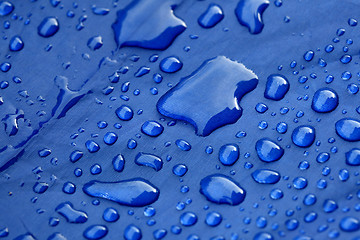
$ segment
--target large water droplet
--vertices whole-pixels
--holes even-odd
[[[161,71],[165,72],[166,73],[174,73],[178,71],[182,68],[183,64],[178,57],[172,56],[164,58],[162,61],[161,61],[159,66]]]
[[[340,229],[346,232],[354,232],[359,230],[360,228],[360,222],[357,218],[351,217],[344,217],[340,222],[339,227],[340,225]]]
[[[328,88],[323,88],[316,91],[313,97],[312,104],[312,109],[317,112],[322,113],[326,113],[335,110],[338,105],[339,101],[337,93],[332,89]]]
[[[187,121],[194,126],[198,135],[203,136],[207,136],[216,129],[225,125],[234,123],[242,116],[242,110],[239,104],[242,97],[247,93],[253,90],[257,86],[258,80],[257,76],[243,65],[222,56],[205,61],[198,69],[189,76],[183,79],[159,99],[157,106],[158,111],[163,115],[176,119]]]
[[[58,20],[54,17],[45,17],[38,27],[38,34],[43,37],[47,38],[52,36],[57,33],[57,32],[59,29],[59,24]]]
[[[261,32],[264,26],[262,18],[263,13],[269,5],[269,0],[240,0],[235,11],[237,18],[241,25],[246,26],[252,34],[257,34]]]
[[[124,239],[127,240],[138,240],[142,239],[142,234],[141,229],[136,226],[132,224],[129,224],[124,231]]]
[[[20,36],[15,36],[10,40],[9,47],[10,51],[19,51],[23,49],[24,45],[24,43]]]
[[[177,5],[172,1],[161,1],[156,4],[152,1],[144,0],[137,0],[133,1],[123,9],[118,11],[116,21],[112,26],[118,47],[132,46],[150,49],[154,49],[163,50],[170,46],[177,36],[183,32],[186,28],[186,24],[180,19],[175,16],[173,11]]]
[[[196,223],[198,219],[196,214],[192,212],[184,212],[180,217],[180,223],[184,226],[191,226],[195,224],[196,224]]]
[[[252,174],[253,179],[257,182],[263,184],[274,184],[280,181],[280,174],[277,172],[272,170],[264,169],[260,169],[255,171]]]
[[[286,77],[282,75],[278,74],[273,74],[273,75],[268,76],[265,90],[264,95],[265,98],[273,100],[278,101],[284,98],[289,89],[290,86],[288,81]]]
[[[272,140],[265,138],[258,140],[255,147],[257,152],[257,154],[260,159],[261,160],[265,162],[273,162],[278,160],[282,157],[284,153],[284,149]]]
[[[234,164],[238,160],[240,153],[240,152],[239,148],[237,144],[226,144],[221,147],[219,151],[219,159],[222,164],[226,166],[230,166]]]
[[[306,148],[307,147],[311,146],[315,140],[315,130],[312,126],[302,125],[304,126],[299,126],[296,128],[294,130],[292,134],[292,139],[293,143],[297,146]]]
[[[346,164],[352,166],[360,166],[360,149],[358,148],[354,148],[349,151],[345,153],[346,157]]]
[[[90,226],[84,231],[83,236],[87,239],[92,240],[96,240],[101,239],[107,235],[108,231],[107,227],[103,225],[94,225]]]
[[[0,1],[0,16],[6,16],[10,14],[14,9],[14,7],[12,3],[8,1]]]
[[[83,191],[90,196],[94,197],[98,197],[110,200],[126,206],[139,207],[145,206],[154,203],[158,199],[159,195],[159,191],[156,187],[146,180],[141,178],[132,179],[116,182],[109,182],[91,181],[87,183],[83,186]]]
[[[350,118],[345,118],[336,122],[335,126],[336,132],[341,138],[347,141],[353,142],[354,141],[360,141],[360,121]]]
[[[55,210],[67,220],[67,222],[72,223],[85,223],[88,219],[88,217],[86,213],[85,212],[74,209],[72,204],[69,202],[65,202],[58,205]]]
[[[124,121],[128,121],[132,119],[133,118],[133,114],[134,114],[132,109],[129,106],[123,105],[119,107],[115,112],[119,119],[123,120]]]
[[[205,12],[198,18],[198,22],[201,27],[206,28],[211,28],[213,27],[217,24],[224,18],[224,14],[222,9],[219,5],[212,3],[211,3]]]
[[[147,135],[152,137],[156,137],[160,135],[163,132],[164,128],[161,124],[156,121],[147,121],[142,125],[141,130],[142,132]]]
[[[162,169],[163,163],[162,159],[159,157],[155,155],[141,152],[137,154],[135,158],[135,163],[141,166],[147,166],[152,168],[156,171],[158,171]]]
[[[221,204],[238,205],[244,201],[246,195],[246,191],[236,182],[231,178],[221,174],[213,174],[215,175],[210,175],[202,179],[200,183],[200,192],[210,201],[214,203]]]

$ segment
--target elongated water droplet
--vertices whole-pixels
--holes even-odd
[[[109,182],[91,181],[87,183],[83,186],[83,191],[90,196],[94,197],[98,197],[113,201],[123,205],[135,207],[140,207],[148,205],[154,203],[158,199],[159,195],[159,191],[156,187],[146,180],[141,178],[132,179],[116,182]]]
[[[202,179],[200,183],[200,192],[210,201],[214,203],[221,204],[238,205],[244,201],[246,195],[246,191],[236,182],[231,178],[221,174],[213,174],[215,175],[210,175]]]
[[[103,225],[94,225],[90,226],[84,231],[83,236],[87,239],[92,240],[96,240],[101,239],[107,235],[108,231],[107,227]]]
[[[88,219],[88,217],[86,213],[85,212],[74,209],[72,204],[69,202],[65,202],[58,205],[55,210],[67,220],[67,222],[72,223],[85,223]]]
[[[163,163],[162,159],[159,157],[155,155],[141,152],[137,154],[135,158],[135,163],[142,166],[147,166],[152,168],[156,171],[158,171],[162,169]]]
[[[211,3],[205,12],[198,18],[198,22],[201,27],[206,28],[211,28],[213,27],[217,24],[224,18],[224,14],[222,9],[219,5],[212,3]]]
[[[240,0],[235,10],[235,13],[240,24],[247,27],[248,28],[250,33],[255,34],[259,34],[262,30],[264,26],[262,18],[263,13],[269,5],[269,0]]]
[[[59,29],[59,24],[58,20],[54,17],[45,17],[38,27],[38,34],[43,37],[47,38],[52,36],[57,33],[57,32]]]
[[[255,171],[252,174],[253,179],[257,182],[263,184],[274,184],[280,181],[280,174],[277,172],[272,170],[264,169],[260,169]]]

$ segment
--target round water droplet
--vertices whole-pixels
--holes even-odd
[[[120,217],[117,210],[113,208],[109,207],[111,208],[106,208],[103,213],[103,219],[107,222],[116,222],[119,218]]]
[[[58,20],[54,17],[45,17],[38,27],[38,34],[43,37],[47,38],[52,36],[57,33],[57,32],[59,29],[59,24]]]
[[[315,140],[315,129],[311,126],[303,125],[296,128],[295,128],[292,134],[292,142],[297,146],[305,148],[311,146]]]
[[[359,121],[355,119],[348,118],[344,118],[336,122],[335,126],[336,132],[341,138],[347,141],[353,142],[354,141],[360,141],[360,121]]]
[[[293,180],[293,184],[294,188],[299,189],[303,189],[307,187],[308,183],[307,179],[303,177],[297,177]]]
[[[63,186],[63,189],[62,189],[64,193],[71,194],[75,193],[76,189],[76,185],[74,183],[70,182],[65,182]]]
[[[104,139],[105,144],[110,145],[112,145],[117,141],[118,137],[116,133],[112,132],[107,132],[104,136],[103,141]]]
[[[8,1],[0,1],[0,16],[6,16],[10,14],[14,9],[14,7],[12,3]]]
[[[359,230],[360,228],[360,223],[359,219],[352,217],[345,217],[339,222],[340,229],[346,232],[354,232]]]
[[[284,153],[284,149],[277,144],[271,140],[266,138],[264,138],[257,141],[256,144],[255,148],[257,152],[257,154],[260,159],[261,160],[265,162],[273,162],[278,160],[282,157]]]
[[[304,55],[304,60],[309,62],[310,61],[314,58],[315,53],[311,50],[307,51]]]
[[[163,133],[164,128],[161,124],[156,121],[147,121],[142,125],[141,130],[142,132],[147,135],[152,137],[156,137]]]
[[[129,224],[124,231],[124,239],[127,240],[138,240],[142,239],[142,234],[141,229],[136,226],[132,224]]]
[[[193,226],[197,221],[197,217],[195,213],[191,212],[187,212],[183,213],[180,217],[180,223],[184,226]]]
[[[186,165],[182,164],[178,164],[174,166],[172,170],[175,175],[178,176],[182,177],[183,176],[187,173],[188,169]]]
[[[96,142],[92,140],[87,140],[89,141],[86,141],[85,145],[88,150],[90,153],[94,153],[98,151],[99,151],[100,147]]]
[[[219,225],[222,221],[222,217],[220,213],[213,211],[214,212],[209,212],[206,216],[206,218],[205,223],[209,226],[214,227]]]
[[[169,56],[171,57],[164,58],[160,63],[160,70],[166,73],[174,73],[178,71],[183,67],[183,63],[178,59],[180,58],[173,56]]]
[[[278,101],[284,98],[289,89],[290,86],[288,81],[286,77],[282,75],[278,74],[273,74],[273,75],[268,76],[265,90],[264,95],[265,98],[273,100]]]
[[[352,166],[360,166],[360,149],[358,148],[354,148],[349,151],[345,153],[346,159],[346,164]]]
[[[134,114],[132,109],[129,106],[123,105],[119,107],[115,112],[119,119],[123,120],[124,121],[128,121],[132,119]]]
[[[317,112],[321,113],[325,113],[330,112],[336,109],[337,105],[338,107],[339,99],[337,94],[333,89],[327,88],[323,88],[316,91],[313,97],[312,104],[312,109]]]
[[[335,211],[338,207],[337,203],[334,200],[328,199],[324,201],[323,205],[323,209],[326,213],[330,213]]]
[[[24,46],[24,42],[22,40],[20,36],[15,36],[10,40],[9,47],[10,51],[18,51],[22,50]]]
[[[230,166],[234,164],[239,158],[240,152],[239,148],[237,144],[226,144],[221,147],[219,151],[219,159],[222,164],[226,166]]]

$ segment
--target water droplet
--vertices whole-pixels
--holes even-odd
[[[93,51],[100,49],[103,45],[103,41],[102,37],[98,35],[99,36],[94,36],[89,39],[87,43],[87,46]]]
[[[246,191],[237,183],[231,178],[221,174],[213,174],[215,175],[210,175],[202,179],[200,183],[200,191],[207,199],[207,200],[217,204],[221,204],[238,205],[244,201],[246,195]]]
[[[83,154],[84,153],[78,150],[73,151],[70,155],[70,157],[69,157],[71,162],[75,163],[76,162],[80,159],[82,158]]]
[[[257,34],[261,32],[264,26],[262,18],[263,13],[269,5],[270,2],[267,0],[240,0],[235,10],[235,13],[240,24],[247,27],[252,34]]]
[[[83,191],[90,196],[94,197],[98,197],[110,200],[118,203],[122,205],[137,207],[145,206],[154,203],[158,199],[159,195],[159,191],[156,187],[146,180],[141,178],[136,178],[138,179],[133,179],[116,182],[109,182],[91,181],[85,184],[83,188]]]
[[[92,240],[96,240],[101,239],[107,235],[108,231],[107,227],[103,225],[94,225],[90,226],[84,231],[83,236],[87,239]]]
[[[103,213],[103,219],[107,222],[115,222],[120,218],[119,214],[117,210],[111,207],[107,208],[106,208]]]
[[[100,147],[96,142],[92,140],[87,140],[89,141],[86,141],[85,145],[88,150],[90,153],[94,153],[98,151],[99,151]]]
[[[162,169],[163,163],[162,159],[159,157],[152,154],[150,154],[141,152],[137,154],[135,158],[135,163],[141,166],[147,166],[152,168],[156,171],[158,171]]]
[[[274,238],[270,233],[264,232],[260,232],[255,235],[253,240],[274,240]]]
[[[278,101],[284,98],[289,89],[290,86],[288,81],[286,77],[282,75],[278,74],[273,74],[273,75],[268,76],[265,90],[264,95],[265,98],[273,100]]]
[[[128,121],[132,119],[134,114],[132,109],[129,106],[123,105],[119,107],[116,111],[117,112],[115,112],[119,119],[123,120],[124,121]]]
[[[71,194],[75,193],[76,189],[76,185],[71,182],[65,182],[63,186],[63,189],[62,189],[64,193]]]
[[[166,73],[174,73],[180,70],[183,66],[183,64],[178,57],[172,56],[164,58],[162,61],[161,61],[159,66],[161,71],[165,72]]]
[[[299,189],[303,189],[307,187],[308,183],[307,179],[303,177],[297,177],[293,180],[293,184],[294,188]]]
[[[113,158],[112,163],[114,170],[118,172],[122,172],[124,168],[125,162],[125,160],[122,154],[119,154],[117,155]]]
[[[330,213],[335,211],[338,207],[337,203],[333,200],[329,199],[326,199],[323,204],[323,209],[326,213]]]
[[[105,144],[110,145],[112,145],[117,141],[118,137],[116,133],[112,132],[107,132],[104,136],[103,141],[104,139]]]
[[[124,231],[124,239],[127,240],[138,240],[142,239],[142,234],[141,229],[136,226],[132,224],[131,224],[127,226]]]
[[[43,182],[36,182],[33,187],[33,191],[36,193],[41,194],[43,193],[48,189],[49,185],[47,183]]]
[[[214,227],[219,225],[222,221],[222,217],[220,213],[213,211],[211,212],[209,212],[206,216],[206,218],[205,223],[209,226]]]
[[[234,62],[223,56],[218,57],[205,61],[202,66],[189,76],[181,80],[176,86],[171,89],[160,98],[157,104],[157,109],[161,114],[175,119],[187,121],[195,127],[197,135],[206,136],[218,128],[228,124],[234,123],[242,116],[242,110],[238,103],[244,95],[254,89],[257,85],[258,81],[257,76],[240,63]],[[218,81],[218,79],[223,79],[223,81]],[[193,102],[197,102],[196,106]],[[196,90],[196,95],[193,94]]]
[[[252,178],[257,182],[263,184],[274,184],[280,181],[280,174],[277,172],[272,170],[264,169],[260,169],[255,171],[252,173]]]
[[[224,17],[223,11],[221,7],[219,5],[215,4],[211,3],[213,4],[210,4],[206,11],[198,18],[198,22],[201,27],[206,28],[211,28],[213,27],[221,21]]]
[[[226,144],[221,147],[219,151],[219,159],[222,164],[226,166],[230,166],[234,164],[239,159],[240,151],[238,145],[234,144]]]
[[[57,33],[57,32],[59,29],[59,24],[58,20],[54,17],[45,17],[38,27],[38,34],[43,37],[47,38],[52,36]]]
[[[72,204],[69,202],[65,202],[58,205],[55,210],[67,220],[67,222],[72,223],[85,223],[88,219],[88,217],[86,213],[85,212],[74,209]]]
[[[142,125],[141,130],[142,132],[147,135],[152,137],[156,137],[163,133],[164,128],[161,124],[156,121],[147,121]]]
[[[305,148],[311,146],[315,140],[315,129],[311,126],[303,125],[296,128],[295,128],[292,134],[292,142],[297,146]]]
[[[9,47],[10,51],[19,51],[23,49],[24,45],[24,43],[20,36],[15,36],[10,40]]]
[[[14,9],[14,7],[12,3],[8,1],[0,1],[0,16],[6,16],[10,14]]]
[[[339,101],[338,95],[337,94],[333,89],[327,88],[323,88],[316,91],[313,97],[312,104],[312,109],[317,112],[321,113],[325,113],[330,112],[335,110],[338,105]]]
[[[265,162],[273,162],[278,160],[282,157],[284,153],[284,149],[280,146],[271,140],[266,138],[265,138],[258,140],[255,147],[257,152],[257,154],[260,159],[261,160]]]
[[[360,166],[360,149],[358,148],[354,148],[349,151],[345,153],[346,157],[346,164],[352,166]]]
[[[175,175],[178,176],[182,177],[183,176],[187,173],[188,169],[186,165],[182,164],[178,164],[174,166],[172,170]]]
[[[191,212],[184,212],[180,217],[180,223],[184,226],[192,226],[196,223],[198,219],[195,213]]]
[[[310,50],[306,52],[303,57],[304,57],[304,60],[309,62],[310,61],[314,58],[315,53],[311,50]]]
[[[173,2],[164,1],[159,4],[154,4],[153,2],[145,0],[136,0],[117,12],[117,20],[112,26],[118,47],[132,46],[150,49],[164,50],[164,49],[168,48],[178,35],[182,33],[186,28],[186,24],[180,19],[175,16],[173,11],[177,5]]]
[[[357,218],[351,217],[346,217],[342,218],[339,224],[341,230],[345,231],[346,232],[354,232],[359,230],[360,228],[360,222]]]
[[[190,143],[182,139],[179,139],[175,141],[176,144],[178,148],[184,151],[189,151],[191,150],[191,146]]]
[[[356,141],[360,141],[360,121],[359,121],[355,119],[348,118],[344,118],[336,122],[335,126],[336,132],[341,138],[347,141],[353,142]]]

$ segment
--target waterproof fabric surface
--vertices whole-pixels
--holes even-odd
[[[10,0],[0,2],[1,39],[0,52],[1,139],[0,144],[0,237],[7,239],[162,239],[360,239],[359,167],[360,163],[359,41],[360,27],[357,23],[360,5],[357,0],[293,0],[179,1],[148,0],[127,1]]]

